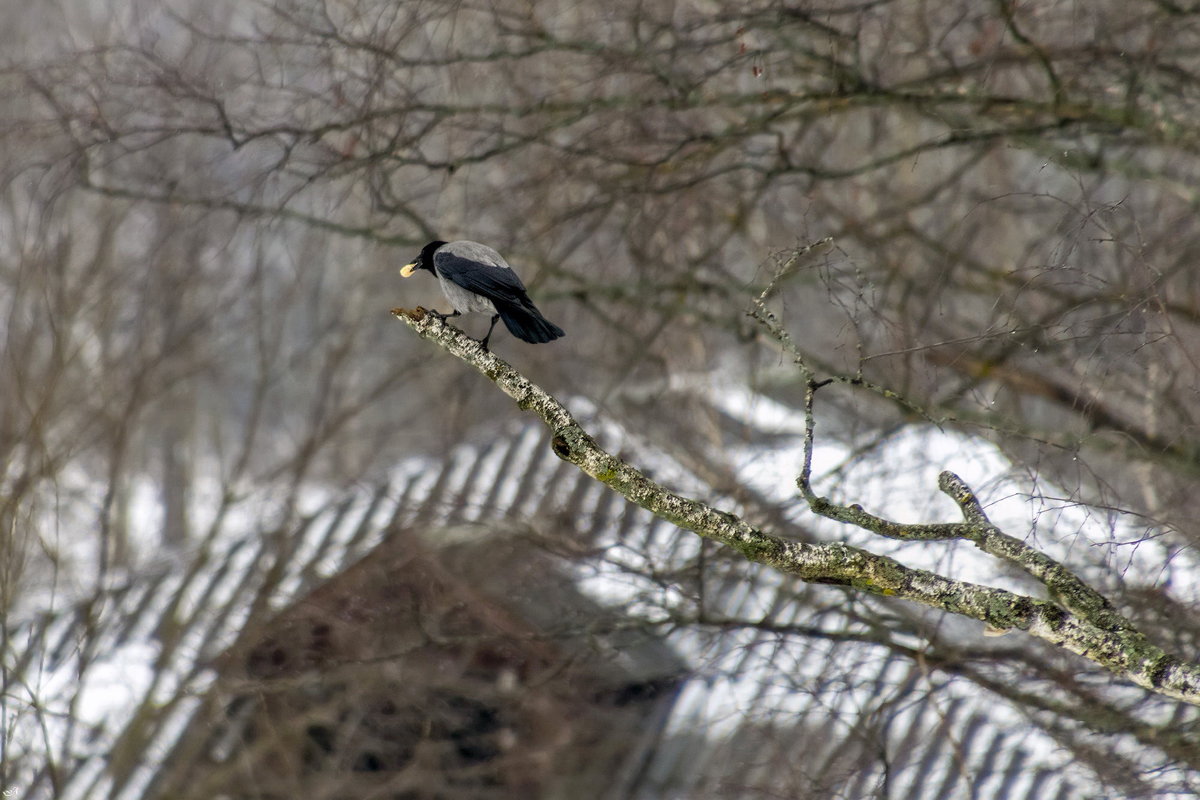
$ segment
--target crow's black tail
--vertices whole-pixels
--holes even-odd
[[[546,343],[566,335],[563,330],[547,320],[530,301],[523,304],[495,302],[496,309],[509,331],[518,338],[531,343]]]

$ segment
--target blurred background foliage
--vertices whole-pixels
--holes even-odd
[[[489,440],[518,414],[489,385],[396,327],[390,306],[445,306],[433,280],[400,281],[395,272],[431,238],[468,238],[494,245],[519,271],[541,308],[569,334],[553,346],[527,347],[501,333],[494,349],[552,392],[586,402],[684,464],[713,491],[754,503],[728,452],[754,439],[711,399],[734,389],[797,407],[800,379],[745,314],[751,301],[795,248],[829,236],[834,244],[792,276],[777,299],[780,318],[822,372],[862,376],[906,396],[925,416],[868,395],[832,392],[822,433],[846,443],[865,465],[907,427],[936,424],[994,441],[1049,504],[1088,503],[1110,516],[1111,541],[1091,542],[1110,572],[1102,587],[1179,653],[1197,652],[1187,593],[1172,595],[1171,559],[1196,545],[1200,286],[1197,186],[1200,182],[1200,9],[1166,0],[882,2],[513,2],[260,0],[251,2],[9,2],[0,39],[0,356],[0,590],[5,611],[35,608],[54,591],[81,598],[161,554],[130,532],[152,528],[165,548],[196,547],[239,516],[281,531],[300,517],[315,485],[333,495],[377,482],[402,458],[445,455],[458,443]],[[1117,522],[1139,529],[1167,566],[1158,582],[1123,584]],[[878,472],[904,472],[914,465],[881,462]]]

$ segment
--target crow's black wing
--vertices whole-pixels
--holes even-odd
[[[512,269],[466,258],[440,250],[434,256],[434,264],[437,274],[457,285],[469,291],[495,301],[507,302],[522,305],[528,301],[525,287]]]

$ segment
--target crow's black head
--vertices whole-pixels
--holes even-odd
[[[410,277],[417,269],[424,269],[434,273],[433,258],[435,252],[441,247],[447,243],[443,241],[436,240],[425,245],[418,256],[413,262],[408,264],[401,268],[400,273],[403,277]]]

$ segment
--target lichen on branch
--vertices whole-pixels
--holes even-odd
[[[738,516],[669,490],[603,447],[575,420],[565,405],[459,329],[418,307],[414,310],[392,309],[393,315],[420,336],[485,375],[519,406],[540,418],[550,431],[549,445],[555,454],[632,502],[690,532],[734,549],[748,560],[813,583],[836,584],[877,595],[896,597],[980,621],[995,629],[1020,630],[1089,659],[1128,681],[1163,695],[1200,705],[1200,665],[1184,662],[1154,645],[1096,591],[1056,561],[992,525],[971,489],[953,473],[943,473],[938,486],[958,503],[965,519],[958,523],[900,524],[868,513],[857,505],[838,505],[816,495],[808,483],[811,465],[813,395],[821,385],[804,366],[809,388],[807,403],[806,463],[799,482],[801,491],[814,513],[891,538],[926,540],[965,538],[990,554],[1015,563],[1043,582],[1058,601],[1054,602],[960,580],[904,565],[892,558],[840,542],[813,544],[783,538],[752,525]]]

